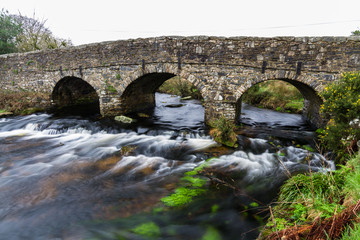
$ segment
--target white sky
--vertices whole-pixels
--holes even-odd
[[[95,1],[89,0],[0,0],[0,8],[7,9],[12,15],[20,12],[24,15],[31,17],[35,11],[38,18],[47,20],[47,25],[55,36],[72,40],[75,45],[105,41],[143,37],[166,36],[174,35],[183,36],[205,35],[212,36],[261,36],[265,37],[278,36],[349,36],[351,32],[360,28],[360,0],[220,0],[99,0]]]

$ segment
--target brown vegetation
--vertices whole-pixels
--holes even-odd
[[[359,222],[360,218],[356,214],[360,212],[360,199],[357,203],[349,207],[345,210],[340,213],[333,216],[322,221],[318,218],[310,225],[295,226],[291,228],[285,229],[281,231],[273,233],[265,238],[267,240],[276,240],[280,239],[293,240],[304,239],[308,240],[331,239],[337,239],[341,237],[345,230],[347,226],[353,226],[354,223]]]
[[[50,97],[48,93],[39,92],[19,91],[14,91],[0,90],[0,109],[5,110],[11,112],[15,114],[23,115],[30,114],[36,112],[43,111],[50,107]]]

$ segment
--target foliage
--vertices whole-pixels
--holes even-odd
[[[220,234],[216,228],[210,226],[209,228],[208,226],[206,232],[201,239],[202,240],[220,240],[222,239]]]
[[[303,145],[302,148],[310,152],[315,152],[316,150],[315,149],[308,145]]]
[[[299,224],[307,222],[312,222],[316,217],[325,218],[331,217],[336,212],[340,211],[345,208],[340,203],[344,196],[343,189],[346,183],[346,176],[352,170],[348,167],[343,167],[333,172],[323,172],[304,174],[299,174],[287,180],[280,190],[279,199],[278,197],[279,204],[274,209],[274,218],[276,222],[276,227],[278,231]],[[273,220],[269,219],[267,226],[274,230]]]
[[[230,147],[235,147],[236,149],[237,145],[236,143],[237,141],[237,134],[235,133],[236,125],[231,121],[225,118],[225,116],[221,116],[220,118],[215,120],[210,123],[210,126],[214,129],[211,129],[210,134],[214,137],[215,141]]]
[[[131,230],[135,233],[139,235],[141,235],[150,238],[155,238],[159,237],[161,233],[160,230],[159,226],[157,225],[153,222],[148,222],[140,225],[133,229]]]
[[[360,156],[359,154],[354,157],[354,158],[347,162],[347,166],[351,167],[354,170],[345,175],[345,182],[344,191],[347,195],[347,199],[352,199],[354,202],[359,199],[360,199]]]
[[[344,209],[357,201],[360,197],[360,154],[347,162],[346,166],[339,165],[339,169],[331,172],[302,174],[299,174],[287,180],[281,188],[278,200],[279,204],[273,209],[274,217],[269,219],[263,234],[269,234],[269,231],[275,231],[274,220],[278,231],[297,225],[304,223],[312,223],[318,216],[322,219],[332,219],[335,214],[339,213]]]
[[[351,35],[352,36],[360,36],[360,30],[356,30],[352,32]]]
[[[274,218],[274,221],[270,221],[265,225],[270,228],[274,228],[276,224],[276,228],[279,232],[280,231],[284,229],[286,229],[293,226],[293,224],[285,219],[283,218]]]
[[[329,84],[321,94],[325,101],[321,107],[321,112],[326,119],[330,119],[325,129],[320,132],[320,137],[321,143],[325,148],[330,150],[337,154],[337,161],[342,162],[347,156],[352,154],[357,148],[356,143],[360,138],[360,124],[359,120],[360,114],[360,72],[350,72],[348,73],[344,73],[340,81]]]
[[[181,179],[181,187],[177,188],[174,193],[161,199],[161,200],[166,206],[173,207],[181,207],[185,206],[191,202],[192,202],[194,198],[206,192],[205,185],[208,181],[199,176],[197,176],[208,164],[209,159],[205,162],[191,171],[184,173],[185,176]]]
[[[52,49],[70,46],[72,45],[71,41],[55,37],[51,31],[45,26],[46,20],[37,18],[34,11],[33,17],[28,17],[21,14],[11,16],[20,24],[23,31],[15,37],[17,42],[16,46],[19,52],[27,52],[31,51],[48,49]]]
[[[177,76],[174,77],[166,81],[162,84],[158,90],[159,92],[166,93],[183,97],[191,96],[194,99],[202,99],[202,97],[200,91],[193,85],[187,81]]]
[[[287,112],[300,113],[303,108],[303,97],[297,88],[288,83],[284,81],[274,80],[276,81],[268,81],[257,84],[244,93],[242,100],[246,103],[256,106],[258,106],[283,112]]]
[[[181,187],[180,187],[175,190],[175,193],[174,193],[169,196],[162,198],[161,201],[166,205],[170,207],[178,207],[186,205],[194,200],[192,199],[204,193],[206,191],[203,189],[193,188]]]
[[[342,240],[355,240],[360,239],[360,224],[355,224],[353,228],[349,227],[346,229],[341,239]]]
[[[10,16],[6,10],[2,9],[0,13],[0,54],[4,54],[8,53],[17,52],[16,43],[16,36],[17,36],[22,32],[21,25],[11,16]]]

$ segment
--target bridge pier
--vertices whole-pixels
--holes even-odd
[[[211,102],[205,102],[204,106],[205,108],[205,123],[208,124],[217,119],[218,119],[223,116],[227,119],[234,122],[237,122],[239,118],[240,114],[241,107],[241,103],[224,101],[213,101]]]

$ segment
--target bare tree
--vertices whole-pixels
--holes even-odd
[[[22,15],[19,11],[19,14],[13,16],[21,25],[23,32],[17,36],[17,47],[19,52],[25,52],[39,50],[48,49],[52,49],[70,46],[73,45],[71,41],[53,36],[52,32],[45,25],[47,20],[43,19],[38,19],[34,11],[32,18]]]

